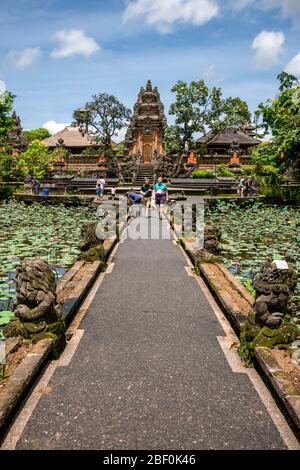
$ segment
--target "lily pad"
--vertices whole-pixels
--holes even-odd
[[[225,259],[225,264],[232,273],[238,277],[249,287],[249,283],[259,271],[263,262],[269,258],[274,259],[287,259],[299,274],[299,282],[293,300],[300,305],[300,255],[299,232],[294,226],[300,227],[300,211],[299,207],[268,205],[260,202],[244,207],[224,201],[217,201],[215,206],[206,210],[206,223],[217,224],[221,226],[222,230],[223,250],[222,255]],[[296,224],[287,224],[291,220]]]
[[[0,314],[0,326],[4,326],[8,324],[10,320],[14,315],[14,312],[10,311],[1,311]]]
[[[55,272],[59,273],[59,278],[63,276],[66,270],[73,265],[79,252],[78,247],[81,237],[81,228],[84,223],[97,219],[96,210],[85,207],[46,206],[35,204],[29,206],[13,200],[0,204],[0,223],[1,227],[0,236],[0,300],[14,299],[15,295],[15,285],[8,285],[13,278],[16,266],[24,259],[43,258],[52,265]]]

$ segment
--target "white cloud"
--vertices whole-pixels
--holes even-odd
[[[207,82],[211,84],[219,84],[224,81],[224,77],[219,73],[215,65],[216,64],[210,64],[206,70],[203,74],[203,79]]]
[[[4,81],[2,80],[0,80],[0,94],[5,92],[6,90],[6,85]]]
[[[5,100],[6,85],[4,81],[2,80],[0,80],[0,105],[4,99]]]
[[[299,0],[263,0],[263,7],[268,9],[279,8],[280,8],[282,13],[283,17],[287,18],[291,18],[294,22],[299,23],[300,21],[300,4]]]
[[[256,51],[256,65],[261,68],[269,68],[277,64],[280,60],[280,56],[283,50],[283,45],[285,41],[285,36],[283,32],[275,32],[262,31],[255,38],[252,44],[252,48]]]
[[[37,47],[33,48],[26,48],[19,52],[15,51],[10,51],[8,54],[8,58],[11,64],[15,67],[21,69],[31,66],[40,57],[42,53],[40,47]]]
[[[230,0],[231,7],[234,11],[238,11],[246,8],[250,6],[256,7],[259,10],[279,10],[284,18],[290,19],[299,26],[300,24],[300,0]]]
[[[47,129],[51,134],[55,134],[63,130],[66,127],[71,125],[69,124],[57,123],[57,122],[53,120],[54,121],[48,121],[45,123],[44,123],[42,127]]]
[[[300,78],[300,53],[299,53],[286,65],[285,70],[286,72],[291,74],[297,77],[298,78]]]
[[[130,0],[124,13],[124,21],[144,17],[147,24],[156,26],[160,31],[164,33],[172,31],[172,25],[177,22],[190,23],[196,26],[202,25],[218,15],[219,11],[219,7],[216,0],[163,0],[163,2],[160,0]]]
[[[115,134],[113,137],[113,139],[116,143],[120,143],[121,142],[125,139],[125,135],[127,130],[127,127],[122,128],[119,132],[118,130],[117,133],[118,135]]]
[[[89,57],[100,49],[100,47],[97,43],[94,38],[86,36],[85,32],[82,30],[70,29],[72,30],[61,30],[56,32],[52,39],[58,43],[58,48],[54,49],[51,54],[51,57],[58,59],[77,55],[81,55],[85,57]]]
[[[231,5],[233,10],[238,11],[239,11],[246,8],[247,7],[252,4],[254,0],[231,0]]]

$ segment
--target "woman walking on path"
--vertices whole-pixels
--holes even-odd
[[[163,182],[163,178],[159,177],[156,184],[154,185],[153,196],[155,203],[155,204],[159,206],[159,215],[160,221],[162,218],[162,212],[164,203],[168,201],[168,189],[167,185]]]

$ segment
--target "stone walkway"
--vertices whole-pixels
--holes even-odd
[[[247,374],[233,372],[225,356],[217,338],[225,334],[207,299],[194,277],[189,276],[185,268],[188,262],[178,247],[170,240],[128,240],[118,246],[112,272],[105,275],[84,319],[79,327],[84,332],[70,364],[65,367],[57,367],[49,385],[48,393],[43,393],[17,443],[18,449],[286,449],[285,443]],[[157,229],[159,222],[156,218],[152,223]],[[141,223],[145,229],[146,219],[141,219]],[[169,234],[164,221],[164,233]]]

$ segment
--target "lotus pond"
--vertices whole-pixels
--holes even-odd
[[[70,266],[74,263],[79,252],[78,246],[80,239],[81,226],[86,222],[96,218],[95,210],[85,207],[46,206],[35,204],[30,206],[11,200],[0,205],[0,312],[8,309],[9,300],[14,298],[15,288],[13,280],[15,269],[22,259],[39,258],[47,260],[51,265],[59,280]]]
[[[206,210],[206,223],[219,224],[222,228],[222,239],[224,262],[228,269],[242,281],[251,292],[251,281],[259,271],[262,264],[268,259],[285,259],[292,264],[295,270],[300,274],[300,208],[292,206],[277,206],[259,202],[241,207],[233,202],[217,201],[216,205]],[[300,302],[300,281],[297,288],[296,302]]]

